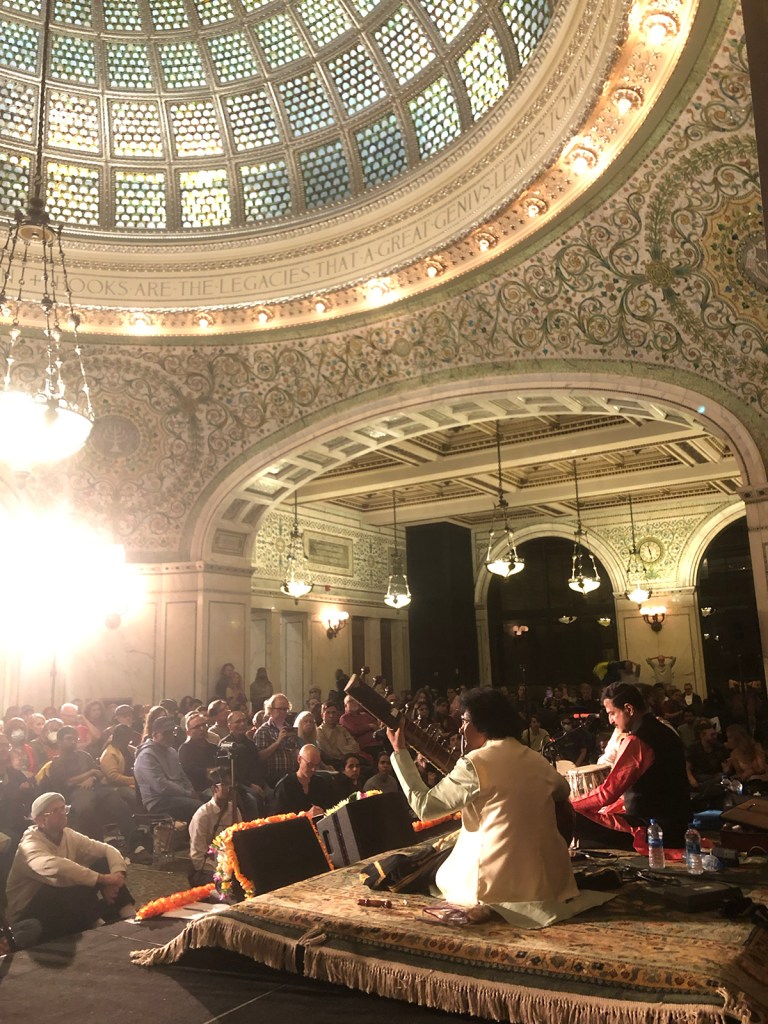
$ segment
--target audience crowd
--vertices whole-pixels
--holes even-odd
[[[102,700],[72,701],[38,710],[29,705],[6,708],[0,733],[0,885],[2,890],[31,817],[34,803],[52,813],[42,795],[55,795],[54,810],[71,832],[97,844],[78,843],[104,871],[82,868],[84,878],[109,878],[107,891],[114,895],[116,857],[110,852],[115,841],[126,858],[141,861],[149,856],[147,830],[141,831],[142,816],[165,817],[189,827],[192,882],[211,879],[214,865],[209,850],[213,837],[230,824],[274,813],[308,810],[319,815],[357,791],[398,792],[400,785],[390,763],[391,747],[377,720],[343,691],[347,674],[338,669],[333,688],[324,695],[319,687],[310,688],[304,708],[295,709],[286,695],[275,691],[265,669],[259,669],[247,694],[234,664],[224,664],[206,703],[190,696],[145,706]],[[702,699],[688,683],[683,689],[659,683],[640,688],[647,711],[676,734],[683,749],[692,810],[721,807],[732,792],[768,791],[765,702],[758,690],[745,699],[743,689]],[[546,756],[562,770],[599,763],[612,765],[618,755],[618,728],[612,731],[598,688],[586,681],[573,691],[564,686],[500,689],[522,720],[521,742]],[[393,706],[449,748],[458,749],[463,687],[440,693],[427,687],[397,695],[379,675],[370,682]],[[439,783],[441,774],[419,754],[414,762],[427,787]],[[638,666],[622,663],[634,683]]]

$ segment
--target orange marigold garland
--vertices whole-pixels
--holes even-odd
[[[213,883],[180,892],[148,902],[137,911],[135,916],[138,920],[142,920],[161,915],[167,912],[204,899],[211,895],[215,889],[215,885]]]
[[[412,822],[412,827],[415,832],[419,832],[426,829],[431,828],[449,821],[461,819],[461,812],[456,812],[441,816],[437,818],[428,820]]]
[[[290,813],[272,815],[264,818],[235,823],[217,835],[214,839],[212,845],[217,855],[217,868],[214,876],[218,882],[222,897],[228,897],[232,891],[234,878],[239,883],[246,897],[253,897],[256,893],[252,882],[241,873],[234,847],[233,838],[237,832],[303,817],[308,819],[331,871],[333,867],[324,844],[310,815],[306,811],[298,814]]]

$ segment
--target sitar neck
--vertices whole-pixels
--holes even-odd
[[[388,728],[395,730],[404,722],[404,733],[407,744],[421,754],[442,773],[447,774],[455,765],[458,758],[457,754],[447,749],[440,741],[404,715],[400,709],[395,708],[378,692],[358,679],[356,675],[351,675],[344,692],[360,703],[363,708]]]

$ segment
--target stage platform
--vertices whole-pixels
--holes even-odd
[[[662,894],[675,886],[652,890],[642,881],[626,885],[612,902],[564,923],[541,930],[520,930],[499,921],[464,928],[443,924],[423,912],[438,902],[422,896],[394,897],[392,909],[359,907],[358,898],[373,895],[358,880],[358,864],[254,898],[190,924],[168,944],[132,956],[141,966],[204,963],[214,949],[228,951],[296,976],[460,1015],[527,1024],[724,1024],[768,1022],[768,930],[744,918],[728,920],[714,912],[687,913],[670,908]],[[737,868],[713,877],[730,882],[762,904],[768,902],[768,881],[764,868]],[[664,876],[689,884],[683,869],[669,868]]]

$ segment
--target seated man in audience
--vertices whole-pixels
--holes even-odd
[[[710,719],[700,718],[694,722],[695,741],[686,750],[686,768],[694,806],[698,809],[722,809],[725,792],[721,783],[729,757],[729,752],[720,741],[716,730]]]
[[[129,705],[124,704],[116,706],[113,717],[115,725],[122,724],[130,729],[130,744],[135,747],[141,742],[141,734],[135,728],[133,708]]]
[[[298,751],[298,770],[283,777],[278,783],[275,789],[275,805],[278,813],[298,813],[308,810],[312,816],[325,814],[325,809],[336,801],[332,792],[332,787],[326,777],[316,774],[321,761],[320,751],[312,744],[306,744]]]
[[[229,732],[224,738],[219,746],[219,752],[232,758],[232,773],[237,790],[237,795],[245,816],[249,820],[263,816],[267,812],[266,799],[266,771],[254,743],[247,736],[249,721],[245,711],[239,710],[230,713],[228,718]]]
[[[195,710],[189,712],[184,719],[186,738],[178,751],[180,765],[196,792],[202,800],[210,794],[209,772],[218,767],[217,746],[207,741],[208,719],[206,713]]]
[[[317,730],[317,740],[324,762],[339,770],[343,767],[345,756],[351,753],[359,754],[360,748],[358,743],[349,731],[339,724],[339,710],[336,704],[325,702],[322,706],[322,723]]]
[[[379,731],[379,722],[353,698],[347,694],[344,701],[345,711],[339,720],[340,725],[349,731],[358,743],[364,761],[370,763],[378,755],[384,744],[374,736]]]
[[[58,743],[59,755],[52,763],[47,778],[46,788],[61,792],[71,805],[74,822],[79,830],[89,837],[100,840],[104,838],[104,826],[109,823],[117,824],[129,844],[133,844],[137,837],[133,814],[132,800],[130,805],[110,786],[100,766],[88,752],[78,748],[78,731],[73,727],[64,725],[58,732]]]
[[[265,702],[266,721],[256,730],[253,740],[265,770],[267,785],[273,788],[283,776],[295,770],[297,754],[300,746],[296,730],[287,724],[287,716],[291,709],[291,704],[283,693],[272,694]]]
[[[562,735],[556,739],[557,760],[564,760],[572,762],[577,768],[588,763],[588,752],[590,744],[590,739],[587,735],[585,729],[570,717],[564,717],[561,721]]]
[[[30,811],[35,825],[25,832],[17,850],[7,884],[7,915],[10,923],[31,918],[40,922],[43,940],[88,929],[101,922],[130,917],[135,913],[132,896],[126,887],[126,864],[119,852],[112,846],[91,839],[67,827],[67,807],[60,793],[46,793],[35,800]]]
[[[227,722],[231,710],[226,701],[218,699],[211,702],[208,706],[208,710],[209,726],[207,734],[207,741],[211,744],[218,744],[229,731]]]
[[[549,733],[541,726],[539,718],[535,715],[531,715],[528,729],[524,730],[521,736],[521,741],[524,746],[527,746],[536,751],[541,752],[544,745],[550,738]]]
[[[232,789],[228,772],[222,769],[216,769],[211,773],[210,780],[213,796],[195,812],[189,824],[190,850],[191,868],[189,874],[190,885],[196,886],[211,883],[217,860],[209,851],[214,838],[231,825],[243,820]]]
[[[159,717],[153,722],[151,739],[143,744],[137,755],[134,767],[134,774],[142,802],[147,811],[156,814],[167,814],[180,821],[189,822],[202,801],[195,794],[194,788],[182,769],[177,751],[173,748],[175,720],[167,717]]]
[[[683,720],[677,728],[677,731],[686,750],[696,742],[695,721],[696,723],[696,713],[692,707],[686,707],[683,712]]]
[[[676,732],[659,721],[647,708],[638,687],[618,681],[603,690],[603,703],[611,724],[627,736],[620,747],[611,772],[601,785],[586,796],[572,801],[576,813],[575,829],[577,836],[590,837],[615,846],[632,846],[637,853],[647,853],[646,828],[653,817],[663,829],[665,848],[678,848],[684,846],[684,836],[690,817],[689,791],[682,743]]]

